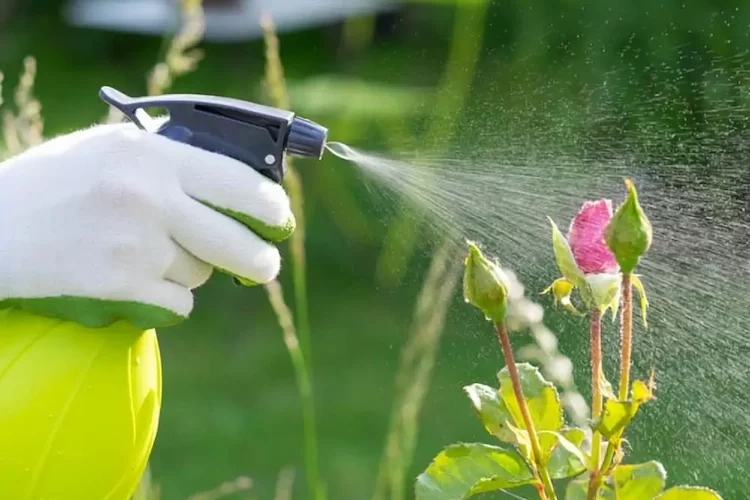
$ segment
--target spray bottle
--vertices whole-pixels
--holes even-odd
[[[89,328],[73,323],[15,311],[0,314],[0,324],[5,332],[19,332],[5,337],[0,345],[0,372],[7,372],[4,381],[13,374],[6,371],[20,362],[29,369],[11,371],[19,376],[12,403],[25,405],[17,413],[22,421],[0,423],[19,427],[18,442],[1,444],[13,453],[0,454],[0,469],[15,485],[3,485],[3,492],[12,492],[13,500],[130,500],[145,470],[157,433],[162,397],[161,359],[156,333],[153,329],[144,331],[122,321],[103,328]],[[327,129],[290,112],[240,100],[200,95],[168,95],[156,97],[132,98],[110,87],[103,87],[99,94],[103,101],[119,110],[140,128],[189,145],[234,158],[278,183],[284,179],[286,154],[320,159],[325,149]],[[168,118],[150,131],[151,118],[144,110],[158,107],[167,111]],[[25,394],[24,387],[46,388]],[[39,343],[38,338],[52,339]],[[54,329],[55,336],[46,335]]]

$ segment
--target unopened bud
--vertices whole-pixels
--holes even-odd
[[[477,246],[473,242],[468,242],[469,252],[465,262],[465,269],[463,285],[465,300],[482,311],[487,319],[497,323],[505,320],[507,310],[508,280],[504,272],[499,265],[486,259]]]
[[[640,205],[635,187],[631,181],[626,180],[626,185],[629,191],[627,199],[618,207],[606,229],[605,238],[607,245],[614,255],[623,273],[632,273],[640,259],[649,250],[652,240],[652,226]]]

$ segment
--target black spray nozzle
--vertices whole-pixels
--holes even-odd
[[[136,98],[130,97],[110,87],[102,87],[99,96],[107,103],[119,110],[141,129],[146,129],[144,112],[149,108],[163,108],[168,114],[167,121],[161,124],[156,131],[160,135],[241,161],[276,182],[282,182],[285,172],[284,157],[286,153],[296,156],[320,159],[323,154],[327,138],[327,129],[311,121],[298,117],[292,112],[231,98],[190,94],[181,94]]]
[[[300,117],[295,117],[291,125],[287,145],[287,152],[292,155],[320,159],[324,152],[327,139],[327,129],[315,123]]]

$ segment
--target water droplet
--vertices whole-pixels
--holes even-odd
[[[141,364],[141,360],[140,357],[136,357],[134,361],[136,365],[140,365]]]

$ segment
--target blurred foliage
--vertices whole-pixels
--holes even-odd
[[[396,13],[282,35],[283,59],[293,108],[302,115],[330,126],[330,138],[371,150],[433,151],[437,149],[471,153],[485,142],[532,147],[541,140],[578,151],[607,144],[635,155],[681,157],[709,172],[722,164],[702,151],[680,149],[687,133],[728,149],[742,147],[748,121],[748,51],[750,47],[750,3],[737,0],[630,0],[518,0],[500,1],[410,0]],[[414,299],[435,241],[412,223],[417,216],[388,205],[343,161],[326,157],[320,164],[296,163],[304,186],[310,327],[313,336],[321,466],[331,498],[361,498],[373,490],[394,393],[393,379],[408,332]],[[252,476],[253,487],[236,498],[272,498],[279,470],[287,466],[304,467],[301,410],[292,366],[262,290],[240,290],[219,276],[197,292],[197,308],[189,323],[163,332],[165,406],[152,464],[162,500],[178,500],[237,476]],[[145,75],[168,49],[170,39],[72,28],[59,19],[62,0],[19,2],[11,17],[0,23],[0,68],[5,74],[6,106],[14,108],[6,90],[16,88],[26,55],[34,55],[39,66],[34,94],[40,99],[46,135],[60,134],[99,121],[107,109],[96,95],[101,85],[112,85],[134,96],[148,93]],[[499,359],[484,337],[471,334],[478,322],[457,308],[449,314],[431,390],[426,399],[411,471],[416,477],[442,443],[480,438],[482,430],[466,424],[465,403],[455,389],[470,380],[496,373]],[[233,44],[203,44],[200,69],[175,81],[171,91],[209,93],[269,102],[263,87],[265,60],[262,40]],[[644,447],[645,431],[632,433],[635,449],[656,449],[675,482],[710,483],[728,499],[743,498],[749,481],[718,463],[703,460],[704,448],[670,450],[671,435],[687,432],[675,421],[663,429],[664,439]],[[562,336],[560,350],[573,353],[577,371],[585,371],[585,355],[571,337]],[[641,423],[655,425],[659,404]],[[559,318],[554,328],[565,332],[571,324]],[[281,284],[292,289],[292,277],[285,274]],[[295,488],[294,498],[306,498],[304,488]]]

